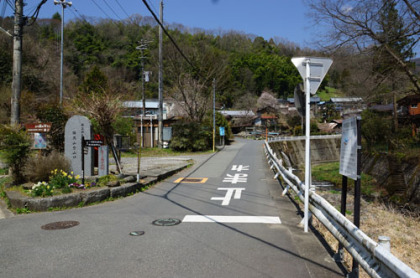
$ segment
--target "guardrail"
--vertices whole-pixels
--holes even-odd
[[[420,278],[420,275],[393,255],[384,247],[380,245],[369,237],[351,222],[322,197],[311,190],[309,193],[309,209],[317,218],[346,249],[367,273],[372,277],[388,277]],[[304,183],[289,170],[282,165],[282,160],[277,158],[277,156],[270,147],[267,140],[264,145],[267,159],[271,167],[276,173],[275,178],[281,177],[287,184],[283,192],[284,196],[290,188],[293,189],[300,199],[304,202]]]
[[[304,136],[282,136],[280,137],[274,137],[268,138],[268,142],[273,142],[290,141],[305,140],[306,137]],[[336,134],[338,135],[314,135],[310,136],[310,139],[326,139],[341,138],[342,135],[340,134]]]

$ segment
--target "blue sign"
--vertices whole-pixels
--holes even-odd
[[[220,136],[225,136],[225,128],[223,127],[219,127],[219,132]]]

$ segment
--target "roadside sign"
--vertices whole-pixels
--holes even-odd
[[[294,98],[295,106],[297,110],[301,117],[305,117],[305,94],[303,88],[303,84],[301,83],[297,85],[294,90]]]
[[[291,59],[293,63],[298,70],[303,80],[309,79],[310,85],[310,94],[315,94],[329,69],[333,61],[329,58],[304,57],[297,57]],[[309,63],[310,71],[309,77],[307,75],[306,64]]]
[[[99,147],[103,145],[103,141],[101,140],[85,140],[85,142],[84,143],[86,147]]]
[[[46,134],[44,133],[33,133],[33,146],[31,146],[35,149],[46,149],[47,147],[47,141]]]
[[[352,179],[356,181],[358,177],[357,174],[357,119],[354,117],[343,120],[342,127],[341,152],[340,150],[340,162],[339,173]]]
[[[219,127],[219,132],[220,136],[225,136],[225,127]]]
[[[309,187],[312,179],[311,176],[311,164],[310,159],[311,155],[310,138],[310,95],[315,94],[321,83],[332,63],[332,59],[328,58],[304,57],[296,57],[291,59],[292,62],[298,70],[304,82],[305,96],[305,146],[305,177],[304,222],[304,232],[308,232],[309,220]]]
[[[29,133],[46,133],[50,131],[52,124],[53,123],[28,123],[30,124],[25,124],[26,131]]]

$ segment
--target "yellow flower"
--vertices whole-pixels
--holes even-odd
[[[47,189],[50,189],[50,186],[48,184]]]
[[[74,178],[79,179],[81,177],[78,175]]]
[[[65,178],[68,174],[65,172],[63,172],[63,175]]]

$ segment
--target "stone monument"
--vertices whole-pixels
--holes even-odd
[[[82,154],[84,153],[84,171],[85,176],[91,176],[94,174],[93,167],[93,152],[92,148],[86,148],[87,152],[82,151],[82,136],[86,140],[92,139],[92,129],[90,121],[87,117],[77,115],[70,118],[67,122],[65,128],[65,155],[71,162],[71,168],[75,175],[82,175]]]

